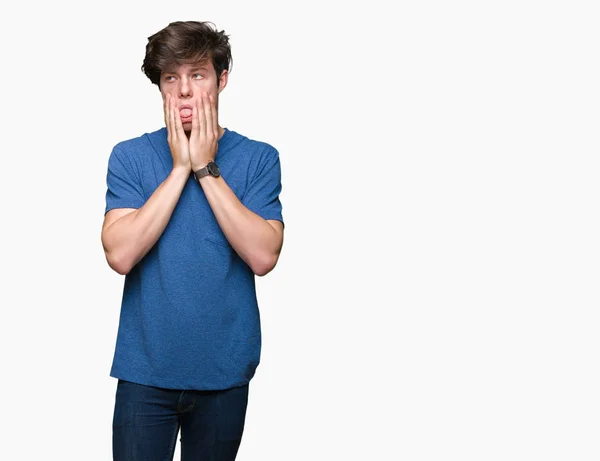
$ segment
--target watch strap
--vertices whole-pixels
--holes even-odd
[[[194,175],[197,181],[203,177],[209,175],[210,173],[207,165],[204,167],[194,172]]]
[[[220,171],[218,165],[214,161],[210,161],[205,167],[198,170],[193,173],[195,177],[198,182],[203,177],[209,175],[216,177],[220,177]]]

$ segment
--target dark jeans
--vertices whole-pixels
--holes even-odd
[[[248,397],[248,385],[219,391],[197,391],[163,389],[119,380],[117,385],[113,424],[113,461],[172,461],[178,432],[181,428],[181,461],[233,461],[236,457],[243,433]]]

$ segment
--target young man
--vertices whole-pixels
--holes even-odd
[[[259,363],[261,342],[259,313],[255,289],[255,275],[264,276],[277,264],[283,240],[280,164],[277,150],[267,143],[252,140],[218,124],[218,96],[227,85],[232,57],[228,37],[210,22],[175,22],[148,38],[142,70],[162,93],[165,128],[116,144],[108,161],[106,207],[101,240],[110,268],[126,276],[115,353],[110,375],[118,379],[113,422],[113,452],[115,460],[172,460],[179,429],[183,459],[234,460],[241,442],[248,397],[248,385]]]

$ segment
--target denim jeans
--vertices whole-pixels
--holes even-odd
[[[243,433],[248,397],[248,385],[224,390],[212,391],[174,390],[142,385],[126,381],[119,380],[117,385],[113,423],[113,461],[172,461],[178,433],[181,429],[181,461],[233,461],[236,457]]]

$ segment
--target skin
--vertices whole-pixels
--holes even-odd
[[[195,65],[185,64],[165,70],[161,75],[160,87],[168,141],[174,165],[169,175],[140,209],[123,208],[110,210],[105,217],[102,229],[102,241],[107,261],[111,268],[121,274],[127,274],[147,253],[159,239],[169,220],[191,172],[204,167],[210,161],[215,159],[218,147],[218,140],[225,130],[218,124],[218,95],[227,85],[228,73],[225,69],[218,79],[212,63],[210,60]],[[283,242],[283,224],[276,220],[265,220],[245,207],[227,184],[225,178],[208,175],[200,179],[200,184],[221,228],[232,247],[257,275],[262,276],[270,272],[277,263]],[[192,106],[192,118],[182,118],[180,108],[183,104]]]
[[[175,167],[189,167],[194,171],[204,166],[216,156],[218,140],[225,130],[218,124],[218,95],[226,87],[228,80],[228,73],[225,69],[218,80],[212,62],[208,60],[202,63],[194,65],[186,64],[170,68],[161,74],[160,88],[163,101],[164,117],[169,135],[168,139]],[[184,105],[192,106],[192,119],[182,119],[179,108]]]

